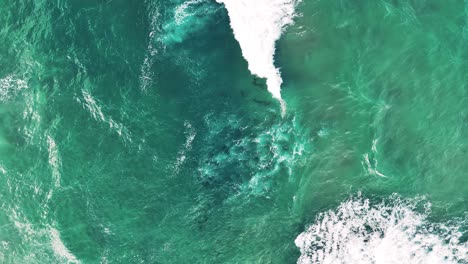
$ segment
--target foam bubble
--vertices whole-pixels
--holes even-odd
[[[268,91],[280,102],[284,113],[285,108],[285,104],[281,97],[280,89],[282,82],[279,69],[274,66],[275,43],[280,37],[285,26],[292,24],[297,0],[217,0],[217,2],[224,4],[228,12],[235,37],[239,43],[242,50],[243,57],[247,60],[249,69],[251,73],[267,80]]]
[[[308,227],[306,231],[299,235],[295,241],[296,246],[300,249],[301,255],[297,263],[371,263],[384,264],[396,263],[400,264],[411,263],[460,263],[468,258],[468,245],[459,241],[462,234],[459,230],[462,223],[443,224],[439,223],[432,223],[427,220],[430,213],[430,204],[420,199],[404,201],[395,196],[386,201],[373,205],[369,200],[358,197],[344,202],[336,209],[320,214],[314,224]]]

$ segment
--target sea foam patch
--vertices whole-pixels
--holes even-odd
[[[295,5],[299,0],[218,0],[216,1],[224,4],[228,12],[232,29],[236,39],[239,43],[242,51],[243,56],[248,62],[249,71],[256,76],[267,79],[268,90],[274,97],[280,101],[284,113],[285,109],[285,105],[280,92],[282,81],[279,69],[274,66],[275,43],[280,37],[283,30],[287,25],[292,24],[295,13]]]
[[[320,214],[314,223],[298,236],[295,243],[302,253],[297,263],[303,264],[314,263],[370,263],[393,264],[432,263],[463,263],[468,257],[468,244],[461,241],[462,236],[461,227],[465,225],[465,220],[454,220],[451,224],[435,223],[428,221],[430,213],[430,204],[421,199],[411,200],[403,200],[394,195],[393,197],[385,201],[375,204],[361,197],[353,198],[340,204],[338,208]]]

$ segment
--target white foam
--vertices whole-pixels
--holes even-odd
[[[60,186],[60,164],[61,166],[60,155],[55,140],[49,135],[47,136],[47,140],[49,159],[49,165],[51,166],[52,174],[54,180],[54,184],[55,188],[61,187]]]
[[[54,228],[50,228],[50,233],[51,245],[54,252],[58,257],[64,259],[68,263],[80,263],[80,262],[70,251],[64,244],[60,237],[60,234],[58,230]]]
[[[191,14],[187,10],[191,5],[195,5],[203,2],[203,0],[191,0],[184,2],[176,7],[174,14],[175,22],[178,25],[180,25],[184,23],[185,19],[189,17]]]
[[[421,201],[403,201],[395,197],[381,203],[373,205],[369,200],[359,197],[344,202],[336,209],[320,214],[315,223],[304,232],[298,236],[295,243],[302,253],[297,263],[334,263],[338,264],[343,263],[408,264],[419,263],[423,264],[460,263],[468,258],[468,245],[458,241],[462,235],[459,229],[465,222],[452,223],[452,225],[428,222],[427,218],[430,213],[430,203],[421,204]],[[424,206],[423,212],[414,208]]]
[[[21,90],[28,88],[28,85],[26,81],[18,78],[14,75],[9,75],[4,78],[0,79],[0,102],[4,102],[9,100],[10,98]]]
[[[0,173],[5,174],[3,175],[7,174],[7,171],[5,167],[1,164],[0,165]]]
[[[191,124],[187,121],[184,122],[186,139],[182,149],[178,152],[177,159],[175,163],[174,169],[174,173],[177,175],[179,172],[181,167],[184,163],[187,158],[187,152],[189,152],[192,148],[192,144],[196,136],[196,131]]]
[[[77,97],[77,101],[83,105],[83,106],[90,114],[96,121],[107,123],[110,129],[117,133],[121,138],[125,140],[132,141],[130,134],[126,127],[121,123],[115,121],[110,117],[105,116],[100,105],[98,103],[88,91],[82,89],[83,100]]]
[[[140,70],[141,74],[140,75],[140,87],[143,92],[146,92],[148,88],[153,85],[154,78],[154,74],[152,70],[153,64],[154,66],[155,57],[158,52],[157,48],[155,44],[154,39],[155,35],[159,33],[160,30],[158,25],[160,17],[160,11],[155,7],[151,5],[149,12],[149,19],[148,17],[149,23],[150,31],[148,35],[148,41],[146,54]]]
[[[65,245],[61,239],[60,232],[49,224],[44,222],[33,224],[29,218],[21,210],[19,204],[11,207],[4,207],[5,203],[2,209],[5,209],[10,221],[16,229],[19,241],[14,243],[20,243],[21,248],[28,249],[25,255],[16,253],[19,253],[12,250],[17,247],[12,247],[3,253],[11,260],[7,263],[81,263]],[[5,241],[2,241],[3,249],[5,249]],[[12,241],[6,241],[7,244]],[[37,208],[40,210],[43,208]]]
[[[160,39],[164,45],[170,45],[183,42],[190,36],[200,30],[205,28],[206,24],[210,22],[211,16],[217,9],[213,9],[211,3],[210,5],[211,0],[189,0],[187,1],[180,1],[181,3],[174,8],[173,16],[166,20],[162,28],[164,33]]]
[[[280,37],[284,28],[293,22],[295,7],[298,0],[216,0],[220,3],[224,3],[230,18],[230,22],[236,39],[239,43],[242,50],[243,57],[247,60],[249,69],[251,73],[259,77],[267,79],[268,90],[274,97],[280,101],[283,111],[285,110],[285,105],[280,92],[282,81],[279,70],[274,65],[275,43]]]

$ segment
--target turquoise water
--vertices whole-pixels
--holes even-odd
[[[127,1],[55,0],[0,0],[0,233],[0,263],[467,263],[468,259],[468,46],[468,2],[460,0],[377,1],[307,0],[297,3],[294,24],[288,26],[276,46],[275,65],[280,68],[283,81],[281,93],[288,109],[282,117],[279,102],[268,93],[265,80],[253,77],[230,25],[230,18],[224,5],[208,0]]]

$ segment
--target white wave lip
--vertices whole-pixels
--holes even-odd
[[[282,80],[279,69],[274,66],[275,43],[280,37],[284,28],[288,25],[292,24],[295,13],[295,6],[298,0],[217,0],[217,2],[224,4],[228,12],[230,18],[230,22],[236,39],[239,43],[244,57],[248,63],[249,71],[253,74],[261,78],[266,78],[268,90],[274,97],[279,100],[284,111],[284,102],[281,97],[281,88]]]
[[[393,264],[425,264],[460,263],[468,258],[468,244],[459,241],[462,234],[459,230],[465,221],[450,224],[430,223],[427,219],[429,212],[429,204],[424,204],[425,212],[419,213],[415,210],[419,201],[402,201],[397,198],[393,198],[388,201],[373,206],[368,200],[359,197],[342,203],[337,209],[320,214],[315,223],[296,238],[295,243],[302,253],[298,261],[299,264],[317,263],[351,264],[356,263]]]

